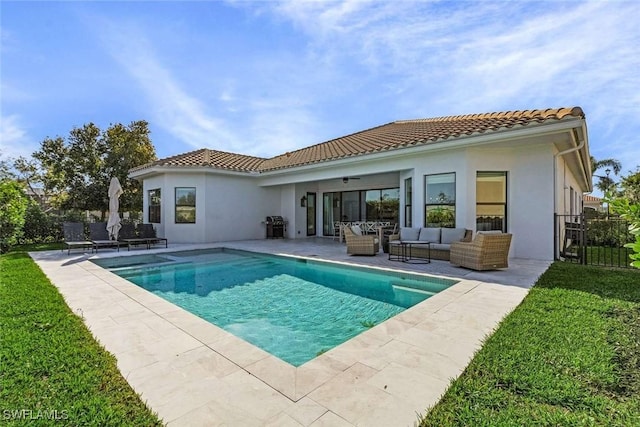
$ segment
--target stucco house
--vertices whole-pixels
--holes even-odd
[[[381,219],[395,221],[401,226],[423,226],[441,221],[442,214],[448,217],[450,225],[474,230],[499,229],[513,234],[510,257],[554,260],[554,214],[574,214],[582,211],[583,193],[592,191],[586,119],[581,107],[517,111],[397,121],[269,158],[262,158],[207,149],[202,149],[158,160],[131,170],[129,176],[144,183],[143,221],[154,223],[159,235],[168,238],[170,242],[200,243],[265,238],[265,220],[267,216],[283,216],[288,222],[286,237],[291,239],[333,235],[333,221]]]
[[[591,209],[598,212],[606,212],[606,207],[603,206],[603,199],[599,197],[591,195],[583,195],[583,209]]]

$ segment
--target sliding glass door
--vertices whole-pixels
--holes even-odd
[[[393,223],[397,223],[399,216],[399,188],[392,188],[388,189],[363,190],[325,193],[323,195],[323,235],[328,236],[333,235],[333,225],[335,221],[387,221]]]
[[[307,236],[316,236],[316,194],[309,192],[306,194],[307,222]]]

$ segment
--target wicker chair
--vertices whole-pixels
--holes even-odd
[[[450,263],[454,265],[481,271],[502,268],[508,268],[508,256],[512,235],[508,233],[488,233],[478,232],[475,238],[472,242],[455,242],[451,244],[450,259]]]
[[[351,227],[344,227],[344,234],[346,241],[347,249],[347,253],[351,255],[376,255],[379,251],[379,242],[377,236],[371,235],[358,235],[353,231]]]

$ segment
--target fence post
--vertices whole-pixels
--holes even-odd
[[[585,219],[584,212],[578,216],[580,225],[580,244],[581,256],[580,258],[581,264],[586,265],[587,263],[587,239],[586,241],[587,236],[586,232],[587,226]]]
[[[559,223],[558,214],[554,212],[554,232],[553,230],[554,236],[553,240],[554,242],[554,260],[556,261],[560,259],[559,252]]]

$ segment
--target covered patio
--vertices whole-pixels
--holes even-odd
[[[276,425],[309,426],[332,425],[353,426],[413,425],[418,415],[437,402],[451,380],[459,375],[501,319],[520,303],[533,283],[548,266],[548,262],[511,259],[509,269],[490,272],[476,272],[452,266],[446,261],[435,260],[430,264],[409,264],[391,261],[381,252],[371,257],[347,256],[345,245],[327,237],[290,240],[252,240],[193,245],[172,244],[168,249],[134,250],[129,253],[103,252],[98,257],[147,254],[216,247],[224,247],[422,273],[460,279],[459,283],[296,368],[184,310],[91,263],[91,254],[67,254],[57,251],[31,253],[34,259],[60,291],[73,312],[81,316],[94,335],[117,359],[122,374],[147,403],[169,425]]]

